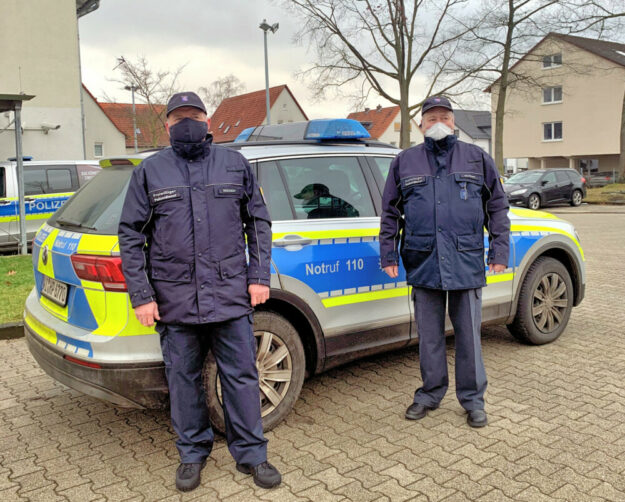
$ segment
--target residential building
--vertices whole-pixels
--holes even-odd
[[[399,106],[383,107],[379,104],[376,108],[372,109],[367,108],[363,111],[350,113],[347,118],[353,119],[361,122],[371,135],[372,138],[399,147],[400,139],[401,119]],[[415,120],[411,120],[410,135],[410,144],[413,145],[423,142],[423,137]]]
[[[87,158],[98,159],[106,156],[121,155],[126,154],[126,138],[124,133],[108,116],[103,109],[102,105],[83,84],[83,102],[85,118],[85,142]]]
[[[529,168],[569,167],[585,171],[612,171],[618,168],[623,101],[625,92],[625,44],[616,43],[574,36],[551,33],[545,37],[511,68],[513,81],[507,93],[504,121],[503,154],[506,159],[527,158]],[[492,93],[493,128],[499,88],[496,81],[486,90]]]
[[[135,105],[137,144],[138,151],[156,148],[161,148],[170,146],[169,137],[165,129],[166,113],[166,105],[157,104],[153,105],[139,103]],[[125,136],[125,153],[130,154],[134,153],[133,113],[132,104],[124,103],[109,103],[103,102],[98,104],[108,117]]]
[[[28,155],[40,160],[79,159],[90,158],[83,133],[83,111],[78,34],[78,17],[97,9],[100,0],[28,0],[2,0],[0,7],[0,46],[2,50],[2,63],[0,67],[0,92],[13,94],[24,93],[36,96],[23,104],[22,117],[23,134],[22,139],[24,155]],[[0,159],[15,156],[15,132],[12,113],[0,114]]]
[[[232,142],[244,129],[266,124],[266,90],[260,90],[224,99],[214,112],[211,118],[211,132],[215,143]],[[307,116],[286,84],[269,88],[270,98],[270,115],[272,124],[277,124],[289,122],[298,122],[308,120]]]
[[[454,109],[455,129],[455,135],[462,141],[474,144],[480,147],[488,153],[492,155],[491,146],[491,115],[490,111]]]

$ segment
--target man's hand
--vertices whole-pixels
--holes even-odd
[[[248,291],[250,295],[251,299],[251,306],[254,307],[259,304],[266,302],[269,298],[270,294],[270,290],[268,286],[263,285],[259,284],[250,284],[248,287]]]
[[[134,310],[135,315],[139,321],[143,326],[150,327],[154,325],[156,320],[160,320],[160,317],[157,304],[154,300],[152,302],[138,306]]]
[[[383,268],[384,272],[386,272],[389,277],[394,278],[398,277],[398,265],[390,265]]]
[[[489,272],[495,273],[496,274],[504,272],[506,268],[506,265],[500,264],[489,264]]]

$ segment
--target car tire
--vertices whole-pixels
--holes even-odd
[[[573,191],[570,202],[572,206],[577,207],[581,205],[582,204],[583,196],[582,191],[577,189]]]
[[[537,210],[540,208],[541,204],[540,197],[538,194],[534,193],[529,196],[527,204],[528,209]]]
[[[565,266],[554,258],[546,257],[539,257],[530,267],[520,290],[516,315],[512,323],[507,326],[512,335],[518,340],[528,344],[539,345],[552,342],[558,338],[565,329],[569,319],[573,305],[573,284],[569,273]]]
[[[261,395],[261,413],[263,421],[263,429],[268,432],[286,417],[298,399],[304,380],[306,363],[304,350],[300,337],[292,324],[279,314],[268,311],[259,311],[254,313],[254,330],[257,348],[257,366],[259,370],[259,376]],[[210,420],[214,429],[223,434],[225,433],[225,423],[217,367],[214,357],[210,352],[206,358],[203,369],[203,380]]]

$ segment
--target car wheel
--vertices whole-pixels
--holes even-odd
[[[529,198],[528,199],[528,208],[533,210],[537,210],[539,209],[541,204],[540,202],[540,198],[538,194],[531,194]]]
[[[254,313],[254,331],[257,349],[256,364],[259,374],[261,414],[265,431],[270,430],[283,420],[290,411],[298,398],[303,384],[305,373],[305,354],[301,340],[296,330],[287,320],[277,313],[264,311]],[[210,352],[205,361],[203,371],[203,379],[210,419],[214,429],[223,434],[226,430],[222,405],[221,387],[214,357]]]
[[[571,199],[571,205],[575,207],[580,206],[582,202],[583,198],[583,193],[579,190],[574,190]]]
[[[536,345],[549,343],[557,339],[565,329],[569,319],[573,304],[573,285],[568,271],[561,262],[549,257],[540,257],[531,265],[520,291],[516,315],[512,323],[508,325],[508,329],[514,337],[525,343]]]

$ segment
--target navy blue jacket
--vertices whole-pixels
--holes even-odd
[[[407,281],[410,285],[434,289],[453,290],[477,288],[485,286],[484,240],[484,227],[488,230],[489,240],[488,264],[509,264],[509,233],[508,202],[492,158],[477,146],[456,140],[456,136],[449,136],[437,142],[428,137],[424,143],[400,152],[391,165],[383,195],[380,237],[381,267],[399,263],[398,245],[401,245],[401,257],[407,273]]]
[[[252,283],[270,285],[271,235],[270,217],[249,163],[239,152],[211,144],[210,139],[205,143],[204,154],[196,160],[185,160],[169,147],[146,159],[133,171],[120,220],[119,237],[122,265],[133,307],[156,300],[162,323],[197,324],[222,321],[243,316],[252,311],[247,286]]]

